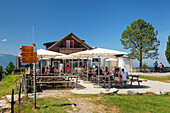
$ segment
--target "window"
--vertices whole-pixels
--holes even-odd
[[[63,41],[63,47],[70,48],[74,48],[74,40],[65,40],[67,41]]]
[[[66,48],[70,48],[70,40],[67,40],[66,43]]]

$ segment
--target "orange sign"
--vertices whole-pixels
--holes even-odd
[[[21,59],[22,63],[37,63],[37,52],[34,52],[34,47],[32,46],[21,46],[20,50],[21,48]]]
[[[33,53],[34,51],[34,47],[32,46],[21,46],[21,48],[20,48],[22,51],[22,53]]]

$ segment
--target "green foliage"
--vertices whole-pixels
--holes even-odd
[[[6,65],[5,71],[5,75],[10,75],[13,71],[15,66],[14,65],[12,61],[11,60],[7,66]]]
[[[3,68],[4,67],[0,66],[0,82],[3,76]]]
[[[148,23],[142,19],[137,19],[137,20],[131,23],[130,26],[127,26],[127,29],[123,32],[120,40],[122,45],[124,46],[124,49],[130,49],[131,53],[128,55],[131,57],[133,57],[140,61],[140,67],[142,67],[142,59],[152,58],[153,60],[158,54],[158,48],[160,44],[160,42],[157,38],[158,32],[156,31],[154,31],[154,26],[153,28],[152,24]]]
[[[166,48],[165,55],[167,59],[167,60],[169,63],[170,65],[170,34],[168,37],[167,47]]]
[[[145,61],[142,65],[143,68],[147,68],[148,66],[146,62]]]

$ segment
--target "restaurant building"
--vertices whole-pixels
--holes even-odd
[[[76,34],[70,33],[69,34],[58,40],[53,42],[49,42],[42,44],[44,45],[46,50],[48,50],[61,53],[68,55],[74,53],[86,50],[89,50],[94,49],[89,46],[89,45],[85,43],[85,40],[82,40],[75,35]],[[105,61],[109,58],[105,57],[100,57],[100,65],[103,69],[106,66],[110,68],[110,70],[114,67],[126,68],[125,69],[127,72],[132,71],[133,65],[133,60],[134,59],[130,58],[123,57],[123,55],[113,57],[117,59],[117,61],[111,61],[109,62]],[[70,67],[74,66],[74,67],[78,65],[85,66],[87,65],[87,59],[68,59],[63,61],[64,60],[54,59],[50,59],[48,60],[44,60],[43,62],[43,66],[47,66],[50,65],[58,67],[59,63],[61,62],[65,63],[68,62],[70,66]],[[93,66],[98,65],[98,56],[91,58],[88,59],[89,61],[89,67],[95,67]],[[72,64],[73,62],[73,65]]]

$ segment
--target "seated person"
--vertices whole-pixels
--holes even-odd
[[[122,80],[123,82],[125,88],[127,84],[125,83],[127,83],[128,75],[124,70],[123,68],[121,72],[122,78]]]
[[[96,77],[98,74],[98,66],[95,66],[96,71],[95,69],[94,74]],[[100,75],[104,75],[102,69],[100,67]]]
[[[81,66],[78,66],[76,71],[79,75],[80,74],[82,73],[82,69]]]
[[[54,73],[54,68],[52,68],[54,67],[50,68],[50,73]]]
[[[104,75],[106,76],[109,75],[108,67],[105,67]]]
[[[122,80],[120,76],[119,69],[117,69],[119,68],[115,69],[114,75],[115,87],[117,87],[120,82],[122,86]]]

